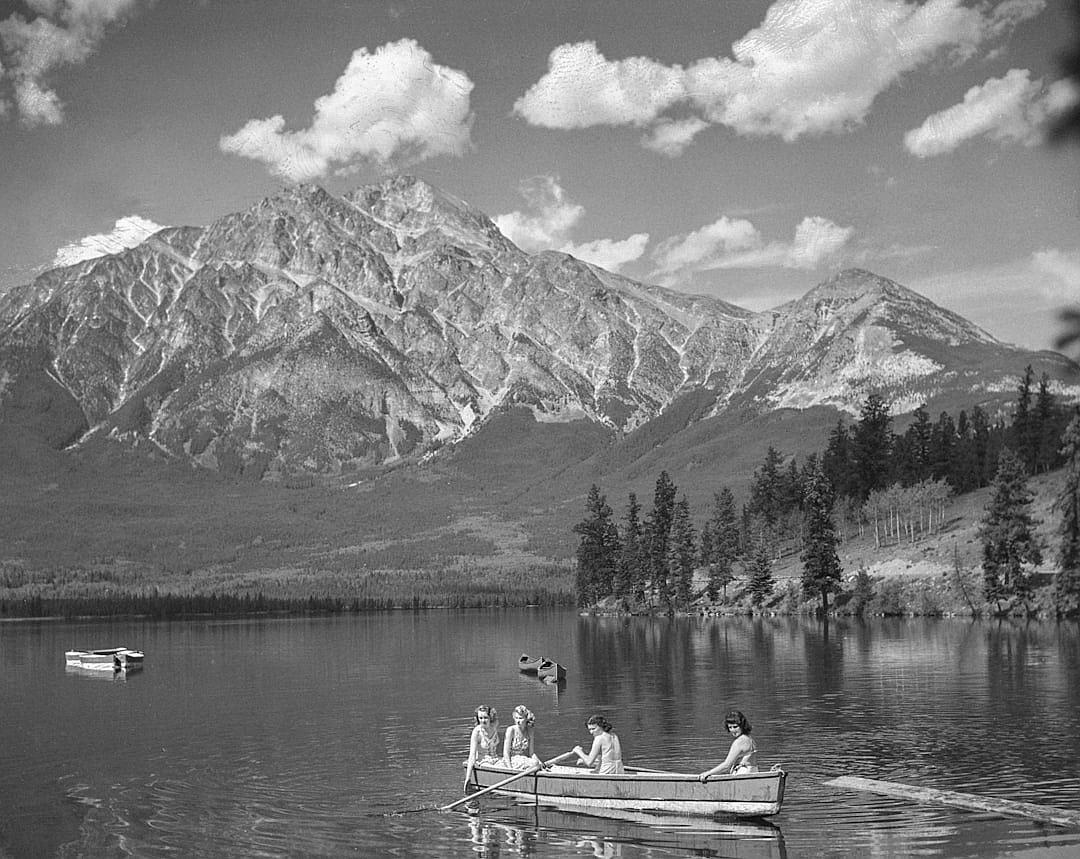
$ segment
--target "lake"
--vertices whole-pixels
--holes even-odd
[[[831,788],[823,783],[844,774],[1080,809],[1080,630],[1077,626],[919,619],[830,622],[789,618],[591,619],[567,610],[523,610],[396,612],[331,617],[172,621],[0,622],[0,857],[353,856],[721,856],[766,858],[815,856],[1063,857],[1080,855],[1080,830]],[[789,774],[784,811],[765,822],[715,818],[602,818],[488,799],[478,815],[430,810],[459,798],[473,710],[480,702],[497,706],[504,728],[516,703],[534,710],[539,754],[547,759],[589,741],[584,722],[595,711],[610,718],[630,765],[698,771],[723,759],[729,744],[721,723],[727,709],[741,708],[752,721],[762,766],[782,765]],[[141,671],[91,676],[64,667],[64,650],[118,645],[145,650],[147,663]],[[568,668],[567,683],[552,687],[516,670],[520,653],[553,657]]]

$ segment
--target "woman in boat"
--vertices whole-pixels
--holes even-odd
[[[471,732],[469,756],[466,764],[465,787],[467,791],[472,778],[475,765],[498,765],[502,762],[499,749],[500,742],[497,711],[489,705],[481,705],[475,712],[476,724]]]
[[[593,768],[599,774],[622,774],[624,770],[622,762],[621,745],[618,736],[612,732],[612,725],[601,715],[597,714],[590,717],[587,723],[587,728],[594,738],[590,752],[586,754],[580,745],[573,749],[582,764]]]
[[[526,769],[536,766],[544,766],[534,751],[534,734],[535,718],[532,712],[523,705],[518,705],[512,712],[514,723],[507,728],[505,735],[503,750],[503,763],[506,767],[516,769]]]
[[[754,756],[757,750],[756,744],[750,735],[752,727],[742,711],[730,711],[725,718],[725,727],[734,738],[728,754],[723,762],[712,768],[701,773],[699,778],[703,783],[709,776],[725,773],[741,773],[758,771]]]

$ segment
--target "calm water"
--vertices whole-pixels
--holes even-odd
[[[918,621],[829,624],[803,620],[588,620],[566,611],[392,613],[338,618],[95,624],[0,623],[0,857],[358,856],[685,856],[778,857],[915,855],[1064,857],[1080,855],[1080,831],[829,788],[822,783],[838,775],[854,775],[1080,809],[1080,633],[1075,626]],[[720,729],[724,710],[738,705],[752,720],[762,764],[781,763],[790,775],[785,809],[767,824],[725,819],[659,818],[604,819],[490,800],[479,815],[421,810],[459,798],[472,709],[484,701],[499,707],[504,727],[515,704],[524,703],[537,714],[539,754],[550,758],[588,740],[583,723],[596,710],[609,715],[630,764],[696,771],[722,758],[729,742]],[[146,650],[146,667],[129,675],[87,677],[65,669],[64,649],[120,644]],[[569,680],[560,690],[517,672],[520,653],[554,656],[568,667]]]

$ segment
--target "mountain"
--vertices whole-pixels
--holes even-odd
[[[1032,353],[1010,346],[900,285],[862,270],[843,271],[797,300],[765,313],[753,313],[720,300],[638,283],[560,253],[527,254],[508,241],[485,214],[416,178],[401,176],[339,196],[301,184],[205,227],[166,228],[133,249],[55,269],[0,298],[0,429],[54,448],[86,449],[106,438],[147,446],[226,474],[276,480],[296,473],[351,474],[444,456],[443,449],[475,436],[516,405],[542,423],[584,421],[611,443],[597,469],[618,469],[691,430],[732,432],[783,414],[857,412],[869,391],[880,392],[899,415],[922,403],[996,406],[1012,400],[1018,375],[1027,363],[1064,381],[1076,366],[1054,353]]]

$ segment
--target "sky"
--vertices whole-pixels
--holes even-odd
[[[1056,313],[1080,299],[1080,147],[1047,143],[1047,124],[1080,99],[1059,69],[1080,31],[1068,0],[650,0],[393,0],[8,0],[0,3],[0,292],[49,268],[132,245],[162,226],[207,225],[300,181],[342,193],[401,172],[418,176],[490,214],[505,234],[525,250],[559,249],[641,281],[713,296],[758,312],[796,298],[843,268],[861,267],[910,287],[1006,342],[1049,349],[1061,330]]]

